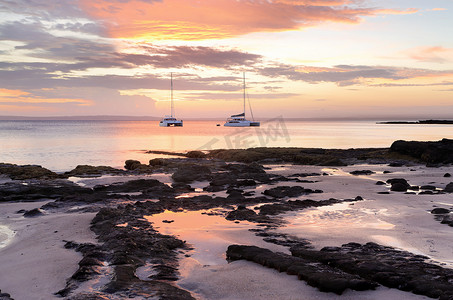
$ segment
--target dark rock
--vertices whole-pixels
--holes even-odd
[[[166,159],[160,158],[154,158],[156,159],[152,159],[149,161],[149,165],[152,166],[157,167],[161,167],[166,166],[170,164],[170,161]]]
[[[443,191],[447,193],[453,193],[453,182],[452,182],[448,184],[447,185]]]
[[[243,195],[243,192],[240,190],[229,190],[229,192],[227,191],[228,194],[227,199],[230,199],[241,200],[245,198]]]
[[[257,217],[257,213],[254,211],[250,209],[248,209],[242,206],[239,206],[238,209],[232,211],[227,214],[226,219],[229,220],[249,220]]]
[[[93,176],[98,177],[107,174],[125,174],[125,171],[117,169],[107,166],[98,166],[82,165],[78,165],[76,168],[68,172],[63,173],[67,177],[75,176],[78,177],[82,177],[86,176],[93,177]]]
[[[441,215],[442,218],[440,219],[441,223],[442,224],[446,224],[450,226],[453,226],[453,215],[451,214],[445,214]]]
[[[406,185],[402,183],[395,183],[394,185],[393,183],[390,190],[393,191],[402,192],[406,192],[408,188],[407,185]]]
[[[390,162],[392,163],[388,164],[388,166],[393,167],[400,167],[404,166],[404,163],[400,162]]]
[[[407,185],[408,188],[410,186],[407,181],[406,179],[400,178],[394,178],[392,179],[388,179],[386,182],[389,184],[401,183]]]
[[[91,228],[98,237],[99,245],[79,244],[72,242],[67,242],[64,248],[70,248],[83,253],[83,258],[79,264],[79,268],[67,282],[66,287],[57,293],[62,296],[66,296],[78,286],[77,282],[93,279],[97,274],[101,265],[109,265],[113,267],[113,276],[99,295],[114,294],[107,297],[109,300],[112,296],[120,299],[142,297],[139,295],[157,295],[161,299],[192,299],[189,293],[158,280],[173,280],[177,278],[176,269],[167,266],[177,266],[177,249],[185,247],[185,243],[177,238],[160,234],[154,230],[151,223],[143,219],[144,215],[148,216],[165,211],[162,204],[148,201],[108,208],[102,208],[93,219]],[[147,260],[159,261],[158,265],[163,266],[156,269],[155,279],[147,280],[141,280],[135,275],[137,268],[144,265]],[[168,201],[167,208],[171,208],[172,202]],[[128,226],[116,226],[127,222]],[[172,201],[178,201],[171,197]]]
[[[116,183],[108,185],[99,185],[94,187],[94,190],[99,191],[114,192],[119,193],[140,192],[147,192],[158,191],[172,193],[173,189],[167,185],[157,180],[153,179],[139,179],[137,180],[133,180],[122,183]]]
[[[242,195],[242,194],[244,191],[240,189],[232,188],[228,188],[230,189],[227,189],[226,193],[229,194],[238,194]]]
[[[60,175],[42,167],[37,165],[19,165],[3,163],[0,163],[0,175],[6,175],[12,179],[15,180],[38,179],[52,179],[59,178]]]
[[[104,293],[97,292],[89,293],[84,292],[73,295],[70,296],[64,299],[69,300],[109,300],[108,296],[103,294]],[[66,296],[62,293],[59,293],[63,291],[61,291],[57,293],[57,295]]]
[[[76,281],[81,282],[91,280],[92,276],[101,274],[98,266],[88,265],[83,265],[79,267],[79,269],[70,277]]]
[[[431,212],[431,214],[447,214],[451,211],[450,210],[443,208],[434,208]]]
[[[177,192],[183,193],[186,192],[191,192],[195,191],[195,188],[193,188],[188,184],[181,182],[175,182],[170,186]]]
[[[269,196],[276,198],[293,197],[299,197],[297,196],[313,193],[323,193],[321,192],[323,191],[317,190],[306,189],[300,186],[281,186],[273,188],[264,191],[263,194]]]
[[[386,181],[387,183],[391,184],[391,191],[406,192],[410,187],[410,186],[406,180],[402,178],[393,178],[395,179],[390,179]]]
[[[237,176],[234,175],[230,173],[215,173],[217,174],[213,174],[213,177],[210,183],[210,186],[219,186],[232,185],[236,185],[237,180]]]
[[[389,174],[393,172],[386,170],[385,170],[384,169],[383,174]]]
[[[127,160],[126,159],[124,168],[127,170],[134,170],[141,166],[141,165],[140,161],[136,160]]]
[[[310,177],[314,176],[329,175],[325,173],[324,174],[316,173],[315,173],[297,173],[287,176],[290,177]]]
[[[30,210],[25,212],[23,215],[25,217],[37,217],[43,215],[43,213],[41,209],[37,208]]]
[[[263,166],[259,164],[254,162],[255,163],[243,164],[228,164],[223,168],[233,173],[234,174],[260,174],[258,173],[264,174],[266,173]],[[246,176],[245,179],[249,179]]]
[[[451,177],[451,174],[450,173],[446,173],[442,176],[447,178]]]
[[[285,272],[290,275],[297,275],[300,280],[304,280],[310,285],[317,288],[323,292],[332,292],[341,295],[346,289],[365,290],[374,289],[378,286],[374,282],[363,279],[356,275],[352,275],[342,271],[334,269],[327,265],[315,264],[308,260],[280,253],[275,253],[267,249],[261,248],[254,246],[230,245],[227,250],[227,259],[232,260],[236,260],[245,259],[262,265],[268,267],[273,268],[281,272]]]
[[[436,187],[431,185],[424,185],[420,187],[420,189],[425,190],[432,190],[432,191],[436,190]]]
[[[95,257],[91,256],[86,256],[80,261],[78,262],[79,266],[103,266],[104,264],[101,260]]]
[[[175,281],[179,279],[177,275],[179,270],[175,267],[161,264],[162,265],[157,265],[153,267],[153,270],[157,272],[157,274],[152,275],[148,278],[155,280],[162,280]]]
[[[236,186],[240,187],[245,186],[256,186],[257,184],[255,180],[249,179],[245,179],[243,180],[239,180],[236,182]]]
[[[330,251],[319,251],[295,247],[291,248],[292,255],[316,263],[321,263],[348,273],[352,275],[357,275],[364,279],[377,282],[385,286],[413,292],[414,293],[436,298],[453,293],[453,287],[450,283],[450,279],[453,274],[453,270],[425,262],[429,258],[424,256],[417,255],[372,243],[368,243],[364,245],[353,243],[343,245],[340,249],[331,248]]]
[[[395,141],[391,146],[389,151],[395,152],[415,158],[427,163],[434,164],[443,163],[441,164],[453,163],[453,140],[445,139],[435,142],[428,142],[406,141]]]
[[[357,170],[355,171],[351,171],[350,174],[358,176],[356,175],[370,175],[376,173],[370,170]]]
[[[376,184],[377,185],[385,185],[385,182],[381,181],[377,181]]]
[[[179,167],[173,174],[172,179],[177,182],[184,182],[189,183],[194,181],[198,181],[209,180],[212,178],[211,171],[209,167],[202,165],[190,164],[188,165]]]
[[[190,151],[186,153],[186,157],[191,158],[206,158],[207,156],[206,154],[201,151]]]
[[[0,289],[0,300],[13,300],[15,299],[11,298],[11,295],[7,293],[2,293]]]

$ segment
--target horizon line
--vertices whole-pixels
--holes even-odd
[[[67,116],[5,116],[0,115],[0,121],[5,121],[50,120],[58,120],[65,121],[63,120],[84,121],[126,121],[158,121],[162,119],[161,117],[148,116],[112,115],[89,115]],[[293,120],[294,121],[343,121],[352,120],[361,121],[359,120],[368,121],[376,121],[380,120],[391,121],[408,121],[431,120],[448,120],[453,118],[433,117],[423,117],[393,116],[389,117],[377,116],[358,117],[354,116],[336,117],[320,117],[304,118],[276,116],[272,117],[264,117],[259,119],[266,120],[278,118],[282,118],[289,121]],[[221,117],[215,118],[192,117],[183,119],[193,121],[197,120],[216,121],[226,119]]]

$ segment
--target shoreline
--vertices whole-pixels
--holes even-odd
[[[356,247],[382,247],[381,252],[396,261],[403,253],[423,277],[440,278],[452,270],[453,261],[450,253],[453,204],[450,199],[453,186],[449,174],[453,173],[452,164],[437,163],[435,169],[419,158],[397,152],[388,156],[390,150],[352,149],[338,152],[315,149],[281,149],[271,148],[207,153],[196,151],[187,152],[183,158],[152,159],[148,165],[132,160],[126,161],[124,170],[107,167],[84,166],[63,174],[57,174],[42,168],[0,164],[0,173],[11,178],[0,181],[0,223],[17,233],[8,245],[0,249],[0,263],[5,271],[0,277],[0,290],[16,299],[29,299],[31,295],[40,299],[55,299],[61,296],[83,299],[89,296],[135,297],[143,294],[184,299],[223,299],[246,298],[274,299],[284,285],[287,299],[298,293],[311,295],[309,299],[337,299],[344,292],[340,299],[379,299],[383,297],[403,299],[424,299],[434,291],[424,289],[421,296],[391,288],[370,273],[361,279],[379,288],[365,292],[340,289],[307,279],[300,281],[296,277],[270,269],[263,269],[254,257],[228,263],[224,258],[233,255],[226,250],[233,244],[263,247],[275,253],[282,252],[292,260],[305,261],[292,253],[317,256],[331,253],[349,259],[344,246],[350,244]],[[436,148],[437,144],[396,144],[396,151],[407,151],[407,146]],[[301,163],[301,156],[312,162],[334,162],[332,156],[342,164],[311,165]],[[434,275],[423,274],[422,261],[441,273]],[[321,260],[316,262],[320,267],[318,276],[331,276],[331,271],[323,271]],[[266,155],[274,150],[273,156],[259,160],[264,166],[249,160]],[[450,294],[449,288],[440,285],[438,293]],[[407,277],[402,269],[391,269],[402,278]],[[268,288],[258,295],[265,281]],[[370,265],[382,263],[374,260]]]

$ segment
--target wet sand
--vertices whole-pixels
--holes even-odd
[[[0,280],[2,292],[8,293],[17,300],[37,299],[35,300],[62,299],[53,294],[65,287],[66,280],[77,270],[81,255],[71,250],[65,249],[63,240],[82,242],[96,242],[94,233],[89,230],[89,225],[95,213],[55,213],[33,218],[26,218],[16,211],[23,209],[28,210],[40,207],[47,202],[35,202],[33,203],[0,203],[1,224],[11,230],[14,234],[5,246],[0,249],[0,265],[2,270],[0,274]]]

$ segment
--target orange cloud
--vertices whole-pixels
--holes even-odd
[[[32,106],[28,106],[10,105],[6,105],[0,104],[0,111],[3,112],[15,112],[13,113],[22,112],[26,112],[30,111],[35,112],[39,111],[43,112],[47,112],[54,111],[54,109],[46,107]]]
[[[381,14],[414,13],[412,9],[407,11],[389,10],[381,10],[345,5],[356,1],[342,0],[276,0],[272,1],[262,0],[251,1],[247,0],[238,1],[224,0],[173,0],[153,1],[125,0],[114,2],[107,0],[80,0],[80,6],[90,15],[104,21],[108,24],[108,32],[114,38],[180,39],[187,40],[220,39],[256,32],[265,32],[294,30],[328,21],[355,23],[359,22],[361,16]]]
[[[5,97],[17,97],[29,95],[29,93],[24,91],[18,90],[12,90],[0,88],[0,99],[4,98]]]
[[[380,9],[375,11],[376,14],[380,14],[395,15],[413,14],[418,12],[420,10],[415,8],[414,8],[410,8],[405,10],[385,9]]]
[[[70,103],[74,103],[79,106],[88,106],[93,104],[93,102],[89,100],[81,99],[56,98],[46,98],[38,97],[34,96],[27,92],[19,90],[0,89],[0,103],[31,103],[35,104],[44,103],[55,104]]]

